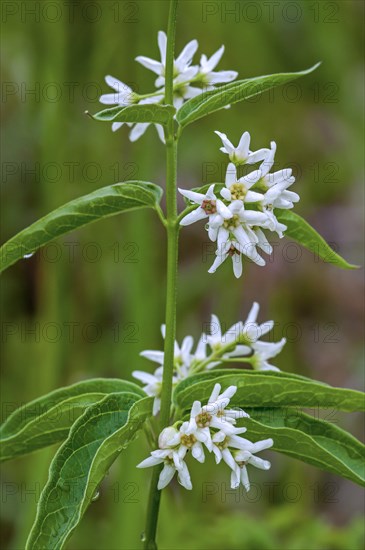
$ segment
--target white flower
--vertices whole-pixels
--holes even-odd
[[[121,107],[125,107],[132,104],[141,104],[139,105],[158,103],[164,99],[164,94],[163,89],[161,94],[139,100],[137,94],[134,93],[130,87],[113,77],[108,75],[105,78],[106,83],[114,89],[115,93],[104,94],[100,97],[99,101],[104,104],[111,105],[117,105]],[[143,135],[150,124],[148,123],[135,123],[137,124],[118,122],[112,122],[112,131],[116,131],[126,124],[132,128],[128,138],[133,142]],[[157,132],[162,142],[164,142],[164,137],[162,125],[155,124]]]
[[[228,240],[223,246],[221,250],[216,250],[216,258],[207,273],[214,273],[223,262],[230,256],[232,260],[233,271],[236,278],[240,278],[243,272],[242,255],[242,247],[237,241],[233,240]]]
[[[246,355],[251,353],[251,348],[247,346],[242,346],[237,344],[242,333],[243,325],[241,321],[238,322],[233,325],[223,334],[220,322],[217,316],[213,314],[211,317],[211,321],[210,328],[211,334],[207,336],[207,340],[213,351],[216,351],[223,347],[232,345],[232,349],[222,355],[223,358],[241,355]]]
[[[155,82],[156,87],[164,86],[165,82],[166,62],[167,35],[162,31],[158,31],[158,44],[162,61],[157,61],[144,56],[137,56],[136,61],[140,63],[145,67],[158,75],[158,77]],[[186,76],[187,71],[190,69],[194,69],[194,74],[190,71],[188,74],[189,80],[197,73],[198,69],[190,67],[192,59],[198,47],[198,43],[197,40],[191,40],[184,48],[176,60],[174,60],[174,77],[181,75]]]
[[[294,207],[294,203],[298,202],[300,198],[298,194],[287,189],[295,182],[295,179],[292,175],[292,169],[284,169],[271,174],[266,175],[266,183],[269,187],[264,196],[263,204],[275,208],[289,209]]]
[[[252,365],[255,370],[264,371],[277,371],[281,370],[271,364],[267,361],[279,354],[282,350],[286,342],[286,338],[282,338],[279,342],[275,343],[265,342],[261,342],[257,341],[252,344],[252,348],[254,352],[252,359]]]
[[[219,394],[221,388],[220,384],[215,384],[213,391],[207,405],[202,406],[200,401],[194,401],[191,411],[186,433],[194,435],[198,441],[203,442],[209,451],[211,452],[213,448],[213,443],[210,429],[214,428],[225,433],[233,434],[238,432],[243,433],[246,428],[235,428],[236,419],[250,416],[241,409],[233,410],[225,410],[229,403],[231,398],[237,390],[237,386],[231,386],[220,395]]]
[[[221,138],[223,145],[220,149],[222,152],[228,154],[230,161],[236,165],[253,164],[264,160],[269,152],[269,149],[263,148],[253,152],[249,149],[250,145],[250,135],[247,131],[242,134],[238,146],[236,147],[232,144],[225,134],[218,131],[214,132]]]
[[[159,368],[155,370],[154,375],[143,371],[136,370],[132,372],[132,376],[140,381],[145,385],[143,388],[147,395],[155,397],[153,407],[153,415],[157,415],[160,409],[161,401],[162,380],[163,376],[163,367],[159,367]],[[177,380],[175,376],[172,383],[176,384]]]
[[[260,167],[262,175],[259,185],[267,190],[264,196],[263,205],[271,208],[281,208],[286,209],[293,208],[294,204],[300,200],[299,194],[287,190],[295,182],[295,178],[292,175],[292,169],[283,169],[273,173],[269,173],[274,164],[274,159],[276,151],[276,143],[271,141],[271,149]]]
[[[127,106],[132,104],[136,102],[137,96],[130,87],[116,78],[109,75],[105,76],[105,82],[115,91],[112,93],[104,94],[100,97],[99,101],[104,104],[109,105],[114,105]]]
[[[158,485],[158,490],[161,490],[169,484],[177,471],[179,483],[187,489],[191,491],[192,485],[190,475],[186,463],[183,461],[186,453],[186,448],[181,447],[176,451],[168,449],[152,451],[151,456],[146,459],[136,466],[140,468],[152,467],[164,463],[164,467],[160,475]]]
[[[232,217],[223,221],[222,225],[215,225],[214,221],[209,223],[208,233],[209,237],[212,241],[217,241],[216,260],[208,272],[213,273],[226,260],[228,256],[232,257],[234,273],[238,278],[242,273],[242,267],[240,254],[244,254],[257,264],[261,266],[265,265],[265,261],[258,253],[256,247],[258,243],[258,238],[255,233],[246,222],[247,217],[250,212],[258,213],[254,211],[246,211],[241,200],[234,200],[228,207],[232,213]],[[238,254],[238,259],[234,258],[234,254]]]
[[[260,324],[257,323],[257,318],[259,311],[260,307],[258,303],[254,302],[248,315],[246,321],[242,325],[241,333],[240,337],[240,341],[244,341],[246,345],[252,346],[252,344],[258,341],[262,336],[271,331],[274,325],[274,321],[270,320]]]
[[[261,179],[262,175],[261,170],[254,171],[240,178],[237,177],[237,168],[233,163],[229,163],[227,168],[225,180],[225,186],[221,191],[222,197],[228,201],[232,201],[239,200],[246,203],[250,203],[262,201],[264,197],[261,193],[250,191],[250,188],[256,184]]]
[[[234,471],[236,471],[237,467],[230,448],[231,447],[240,449],[245,447],[248,441],[248,440],[239,437],[239,434],[247,432],[246,428],[236,428],[234,433],[230,434],[222,430],[215,433],[212,438],[213,446],[212,450],[215,456],[215,460],[217,464],[223,459],[230,468]]]
[[[188,214],[181,220],[180,225],[186,226],[196,222],[207,217],[211,219],[213,223],[223,223],[223,220],[230,218],[234,215],[229,208],[219,199],[218,200],[214,193],[214,184],[209,187],[209,188],[206,194],[196,192],[182,189],[178,189],[180,193],[194,203],[200,206],[196,209]]]
[[[241,482],[247,492],[250,490],[250,485],[246,466],[249,464],[257,468],[264,470],[270,469],[271,463],[258,457],[253,454],[269,448],[274,444],[272,438],[260,441],[254,443],[248,442],[249,444],[246,449],[242,449],[233,453],[234,459],[237,465],[236,469],[231,472],[231,488],[237,488]]]
[[[174,346],[174,365],[178,375],[181,368],[189,368],[192,357],[191,351],[193,346],[193,336],[186,336],[183,341],[181,347],[176,340]],[[156,350],[145,350],[140,353],[141,356],[146,358],[161,365],[165,364],[164,363],[164,352]],[[163,338],[165,338],[166,330],[166,325],[161,325],[161,331]]]
[[[238,73],[235,71],[221,71],[215,72],[214,69],[218,64],[221,59],[224,52],[224,47],[223,45],[208,59],[204,53],[201,57],[199,71],[198,75],[202,77],[203,84],[208,86],[207,90],[208,89],[214,88],[213,84],[223,83],[227,83],[232,81],[237,77]]]

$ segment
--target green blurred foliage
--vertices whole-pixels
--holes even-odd
[[[276,2],[209,2],[182,0],[179,9],[177,52],[189,39],[198,38],[201,52],[211,55],[223,43],[227,47],[220,69],[238,69],[240,78],[307,68],[320,59],[323,65],[311,76],[255,100],[215,114],[187,129],[181,141],[178,184],[185,188],[223,179],[226,162],[213,131],[219,128],[236,142],[244,130],[250,130],[254,149],[276,140],[278,167],[293,166],[301,199],[297,208],[349,261],[362,263],[362,69],[361,43],[364,15],[364,4],[357,0]],[[113,135],[108,124],[93,122],[82,113],[99,110],[98,96],[108,90],[103,79],[108,73],[144,92],[152,89],[154,77],[132,60],[139,54],[157,57],[157,31],[166,27],[168,1],[2,1],[2,200],[2,241],[54,207],[104,185],[131,178],[147,179],[164,186],[164,150],[152,128],[134,145],[129,142],[125,127]],[[164,285],[165,236],[154,213],[129,214],[83,229],[11,268],[3,277],[1,287],[3,330],[2,412],[4,416],[20,404],[58,386],[96,375],[129,377],[132,369],[150,367],[138,354],[144,348],[161,348],[160,327],[164,317]],[[243,280],[234,281],[229,264],[213,276],[206,273],[213,256],[207,253],[202,226],[185,228],[181,243],[178,336],[199,334],[213,311],[228,325],[245,316],[254,298],[262,304],[262,319],[275,318],[274,340],[285,334],[289,342],[277,362],[279,368],[308,375],[335,385],[358,388],[362,387],[362,272],[341,272],[282,242],[276,243],[274,256],[265,269],[246,263]],[[271,472],[251,477],[257,483],[280,483],[273,497],[266,486],[257,502],[223,494],[221,488],[228,486],[228,471],[211,463],[191,468],[195,491],[187,494],[174,485],[163,496],[160,530],[161,548],[218,548],[347,550],[362,548],[362,492],[353,485],[269,452],[273,465]],[[93,504],[68,547],[73,550],[139,548],[149,474],[134,467],[149,451],[141,437],[109,472],[99,500]],[[3,466],[2,548],[21,550],[34,515],[36,503],[54,448]],[[361,436],[361,423],[356,414],[330,417]],[[301,488],[302,494],[294,503],[285,491],[290,482]],[[217,483],[218,491],[204,502],[204,482]]]

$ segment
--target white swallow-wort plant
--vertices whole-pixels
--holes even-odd
[[[166,319],[156,319],[156,323],[162,322],[163,350],[145,350],[140,355],[154,363],[154,367],[132,372],[137,383],[121,379],[91,378],[54,391],[13,412],[1,427],[1,460],[8,460],[56,443],[61,443],[49,468],[49,477],[40,497],[35,520],[26,545],[28,550],[61,549],[77,527],[110,466],[140,432],[147,434],[150,455],[141,462],[136,457],[135,466],[152,468],[143,540],[144,548],[157,548],[156,537],[161,490],[177,480],[186,490],[194,489],[194,472],[190,475],[189,462],[197,460],[201,480],[205,476],[204,462],[211,454],[219,468],[227,465],[232,489],[241,485],[248,491],[252,469],[269,470],[268,450],[287,455],[363,485],[363,445],[340,427],[305,414],[300,408],[323,407],[350,412],[364,410],[363,394],[355,390],[338,388],[280,370],[276,358],[285,344],[285,337],[277,341],[269,337],[274,321],[260,322],[258,304],[254,302],[246,319],[229,326],[214,314],[195,343],[192,335],[176,341],[178,249],[180,231],[196,221],[205,227],[209,239],[217,244],[216,254],[209,272],[213,273],[230,255],[235,277],[243,277],[251,262],[265,266],[265,255],[271,254],[270,233],[293,239],[326,261],[347,270],[355,267],[339,256],[309,224],[293,210],[300,197],[292,188],[294,180],[291,168],[275,169],[276,142],[261,143],[258,134],[252,137],[244,126],[239,135],[234,135],[220,123],[216,135],[220,142],[220,153],[228,157],[225,181],[201,186],[198,179],[178,187],[177,156],[181,139],[198,120],[222,109],[242,109],[238,104],[273,87],[311,73],[317,66],[305,71],[239,79],[236,70],[216,70],[223,60],[224,47],[217,44],[215,51],[197,56],[198,42],[194,38],[175,56],[175,36],[177,0],[170,0],[167,33],[158,32],[159,60],[139,55],[137,61],[156,74],[155,89],[139,95],[126,84],[122,66],[116,65],[116,76],[105,76],[106,83],[114,92],[106,91],[99,100],[109,107],[91,116],[96,120],[111,123],[114,131],[125,125],[131,128],[129,139],[134,142],[151,125],[155,125],[166,152],[166,208],[160,207],[163,189],[154,183],[136,180],[116,183],[75,199],[43,217],[16,235],[1,247],[1,270],[5,269],[61,235],[92,222],[133,209],[149,208],[155,211],[166,231]],[[178,213],[179,191],[187,206]],[[220,317],[224,319],[224,292],[223,288]]]

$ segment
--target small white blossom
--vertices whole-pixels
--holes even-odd
[[[239,339],[243,329],[244,324],[240,321],[231,326],[224,334],[222,331],[221,324],[217,316],[213,314],[211,318],[210,328],[211,334],[207,335],[207,340],[213,351],[216,351],[223,347],[232,345],[232,350],[227,352],[222,355],[223,358],[233,357],[239,355],[249,355],[252,349],[248,346],[238,344]]]
[[[186,448],[179,448],[179,450],[175,451],[171,449],[157,450],[151,452],[151,456],[146,459],[136,466],[140,468],[152,467],[164,463],[164,467],[160,475],[158,485],[158,489],[161,490],[169,484],[177,471],[178,475],[178,482],[187,489],[191,491],[192,485],[190,475],[186,464],[184,460],[186,452]]]
[[[271,364],[267,361],[270,359],[277,356],[282,350],[286,342],[286,338],[282,338],[279,342],[275,343],[265,342],[261,342],[257,341],[252,344],[252,348],[254,352],[252,359],[252,364],[255,369],[261,371],[277,371],[281,370]]]
[[[254,171],[238,179],[236,166],[232,162],[228,164],[225,180],[225,186],[221,191],[222,197],[228,201],[232,201],[239,200],[246,203],[250,203],[262,201],[264,197],[262,194],[249,190],[261,179],[262,175],[261,170]]]
[[[233,453],[233,456],[236,463],[236,469],[231,472],[231,488],[237,488],[241,482],[247,493],[250,489],[250,484],[247,471],[247,463],[257,468],[264,470],[270,469],[271,463],[258,457],[254,456],[254,454],[263,450],[270,448],[273,444],[272,438],[260,441],[254,443],[248,442],[246,449],[242,449]]]
[[[244,132],[241,137],[238,145],[236,148],[228,138],[227,135],[218,131],[214,132],[221,138],[223,145],[220,149],[222,152],[228,154],[230,161],[236,165],[253,164],[264,160],[269,152],[269,148],[263,148],[254,152],[250,150],[250,142],[251,138],[249,132]]]
[[[162,31],[158,31],[158,44],[160,52],[161,61],[157,61],[145,56],[138,56],[135,60],[148,69],[154,72],[158,77],[155,82],[156,87],[160,87],[165,85],[166,61],[167,35]],[[197,50],[198,46],[197,40],[192,40],[187,44],[174,62],[174,77],[182,75],[186,77],[186,80],[192,79],[198,72],[198,67],[190,67],[192,59]]]
[[[136,370],[132,372],[132,376],[140,381],[144,384],[143,388],[147,395],[155,397],[153,407],[153,415],[157,415],[160,409],[161,401],[162,382],[163,372],[163,367],[160,367],[155,370],[154,374],[146,373],[148,372]],[[177,379],[175,376],[173,379],[173,384],[177,384]]]
[[[226,219],[232,218],[233,214],[229,208],[219,199],[218,200],[214,193],[214,185],[211,185],[206,194],[196,192],[182,189],[178,189],[180,193],[194,203],[199,205],[199,207],[185,216],[179,224],[184,226],[189,225],[207,217],[209,217],[212,223],[216,224],[221,223]]]
[[[208,59],[205,54],[202,55],[200,61],[200,65],[198,74],[201,78],[201,80],[208,90],[214,88],[213,84],[223,83],[227,83],[233,81],[237,77],[238,73],[235,71],[213,71],[216,67],[221,59],[224,52],[224,44]]]
[[[237,487],[241,479],[247,491],[250,489],[245,465],[249,463],[261,469],[266,469],[270,468],[270,463],[254,456],[254,453],[270,447],[273,443],[271,439],[255,443],[239,436],[247,431],[245,427],[235,427],[236,419],[250,416],[241,409],[226,409],[237,390],[237,386],[230,386],[221,393],[221,384],[215,384],[207,404],[202,406],[200,401],[195,401],[191,409],[190,420],[182,423],[179,429],[174,426],[169,426],[161,431],[158,441],[159,449],[152,451],[149,457],[136,466],[140,468],[151,467],[163,463],[164,466],[159,478],[158,487],[159,491],[167,486],[177,471],[179,483],[189,490],[193,487],[185,460],[189,452],[199,463],[205,463],[204,447],[215,455],[216,464],[223,460],[231,469],[231,487]],[[255,314],[251,310],[251,315]]]

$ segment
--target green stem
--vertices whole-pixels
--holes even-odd
[[[178,241],[179,231],[176,223],[177,215],[176,181],[177,163],[177,141],[175,137],[174,121],[172,119],[165,130],[166,146],[166,215],[165,225],[167,232],[167,264],[166,311],[165,316],[166,330],[164,350],[164,364],[161,400],[160,423],[161,429],[168,425],[170,420],[174,355],[174,349],[176,326],[177,273],[178,255]],[[152,475],[147,513],[146,526],[144,536],[144,550],[157,550],[156,535],[161,493],[157,488],[161,467],[155,467]],[[173,82],[176,17],[178,0],[171,0],[170,5],[167,38],[166,69],[165,74],[165,103],[173,106]]]

